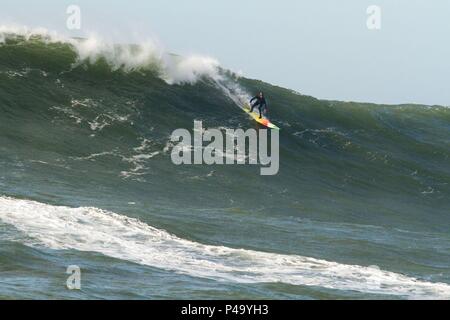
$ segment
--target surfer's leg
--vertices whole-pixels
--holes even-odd
[[[251,108],[250,112],[253,112],[254,108],[258,105],[258,102],[255,102],[257,103],[253,103],[251,106]]]
[[[263,105],[261,103],[258,107],[259,111],[260,119],[262,118],[262,109]]]

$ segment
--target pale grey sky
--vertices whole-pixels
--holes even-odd
[[[243,72],[245,76],[259,79],[320,98],[385,103],[417,103],[450,105],[450,87],[449,83],[450,67],[450,1],[446,0],[283,0],[226,0],[221,1],[203,0],[74,0],[69,1],[41,0],[0,0],[0,25],[12,23],[33,27],[40,26],[72,35],[82,36],[92,32],[119,42],[131,42],[149,37],[156,37],[169,51],[180,54],[196,53],[209,55],[218,59],[224,67]],[[66,30],[66,9],[69,4],[79,5],[82,11],[82,30],[76,33]],[[366,9],[370,5],[378,5],[382,10],[381,31],[368,30]]]

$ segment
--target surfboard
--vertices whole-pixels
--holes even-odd
[[[262,125],[271,129],[278,130],[280,130],[280,128],[278,127],[270,121],[267,117],[263,116],[261,119],[259,116],[259,112],[256,108],[257,112],[250,112],[250,107],[247,103],[243,108],[244,111],[248,114],[257,122]]]

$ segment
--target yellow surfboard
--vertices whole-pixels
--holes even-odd
[[[250,115],[255,121],[262,125],[271,129],[280,130],[280,128],[273,124],[269,119],[264,116],[261,119],[259,116],[259,112],[250,112],[250,106],[247,104],[246,104],[243,109],[246,113]]]

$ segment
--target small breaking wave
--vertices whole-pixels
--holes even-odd
[[[57,250],[75,250],[100,253],[110,257],[197,277],[240,283],[283,283],[295,285],[312,286],[341,290],[349,290],[367,293],[399,296],[411,299],[450,299],[450,285],[443,283],[431,283],[400,274],[382,270],[377,267],[368,267],[343,264],[295,255],[280,254],[208,245],[186,240],[132,218],[96,208],[72,208],[61,206],[54,206],[27,200],[20,200],[8,197],[0,197],[0,221],[13,226],[24,234],[17,236],[15,240],[31,246],[43,246]]]
[[[64,36],[54,31],[50,31],[44,28],[30,28],[26,26],[4,25],[0,25],[0,45],[4,45],[8,39],[28,41],[37,39],[44,44],[55,44],[59,43],[69,45],[76,54],[76,61],[72,64],[75,67],[83,63],[95,64],[100,61],[106,62],[113,71],[121,70],[127,72],[143,70],[156,70],[159,74],[161,78],[169,84],[180,84],[187,83],[192,84],[204,77],[208,77],[216,80],[220,78],[219,71],[220,64],[217,60],[211,57],[200,55],[191,55],[184,57],[179,56],[168,53],[155,40],[147,40],[135,45],[119,45],[108,42],[98,35],[91,35],[85,39],[76,39]]]

